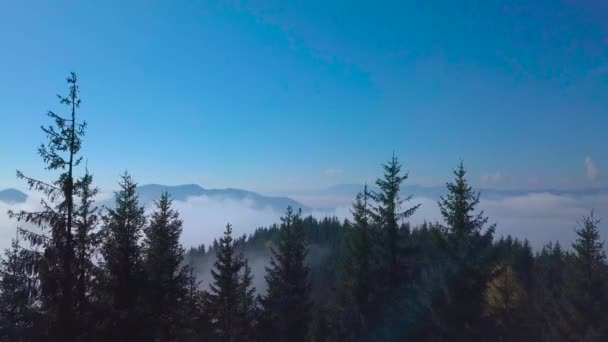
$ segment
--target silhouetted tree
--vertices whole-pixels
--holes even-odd
[[[576,321],[576,330],[578,338],[585,341],[602,341],[608,339],[608,320],[605,315],[608,302],[608,267],[603,243],[600,239],[600,235],[598,225],[601,221],[595,218],[592,210],[590,215],[582,218],[576,231],[577,239],[572,245],[575,252],[575,257],[574,261],[575,271],[572,284],[571,298],[573,306],[572,314]]]
[[[272,257],[265,277],[268,287],[267,294],[261,301],[263,309],[261,325],[262,339],[266,341],[306,341],[311,317],[310,286],[308,278],[309,270],[306,264],[307,249],[305,243],[305,236],[300,212],[294,213],[292,208],[288,207],[286,214],[281,220],[280,234],[276,247],[272,247]]]
[[[347,245],[347,251],[344,263],[346,271],[345,285],[347,293],[347,297],[342,299],[345,305],[349,306],[351,299],[355,306],[342,308],[350,312],[344,315],[346,319],[354,320],[349,328],[356,330],[352,333],[363,334],[369,322],[370,308],[375,275],[373,271],[374,263],[374,243],[371,218],[371,210],[370,203],[371,195],[366,184],[362,191],[357,194],[352,210],[353,222]]]
[[[75,319],[74,297],[76,273],[74,269],[74,228],[75,196],[76,192],[74,170],[81,160],[78,156],[87,123],[77,121],[77,111],[81,103],[76,75],[72,72],[67,79],[69,91],[67,96],[58,95],[61,104],[66,105],[70,114],[65,118],[49,110],[48,115],[55,123],[42,128],[48,139],[48,143],[40,145],[38,152],[46,164],[46,169],[60,172],[58,179],[50,183],[27,177],[21,172],[17,171],[17,177],[26,181],[30,188],[43,192],[48,200],[43,202],[43,210],[35,212],[10,212],[9,215],[20,221],[32,223],[43,229],[43,235],[36,232],[23,230],[22,233],[31,244],[42,247],[39,269],[42,289],[42,298],[46,319],[49,325],[49,340],[74,341],[76,330],[74,325],[78,323]]]
[[[140,206],[136,190],[136,184],[129,174],[125,172],[122,177],[119,191],[115,193],[115,209],[108,208],[103,218],[103,225],[102,230],[103,242],[101,248],[103,259],[102,267],[103,271],[103,289],[109,308],[109,321],[105,327],[111,338],[116,338],[124,340],[140,340],[144,332],[142,325],[142,314],[140,304],[143,282],[143,262],[140,241],[146,221],[144,214],[144,208]]]
[[[454,171],[455,179],[453,183],[447,183],[448,194],[439,201],[439,208],[446,224],[445,229],[447,234],[448,244],[449,261],[452,265],[452,270],[449,276],[449,294],[442,310],[441,327],[448,340],[468,341],[482,339],[480,323],[483,311],[484,295],[487,283],[493,276],[494,264],[492,242],[494,225],[487,226],[488,219],[482,211],[475,213],[476,207],[479,203],[479,194],[473,191],[466,178],[466,171],[462,163]]]
[[[403,256],[403,243],[399,231],[401,221],[409,217],[419,208],[419,204],[409,208],[402,210],[402,205],[412,199],[412,196],[408,196],[402,199],[400,195],[401,184],[408,178],[408,173],[401,174],[401,165],[394,155],[388,163],[383,165],[384,171],[384,177],[377,179],[376,183],[380,190],[371,194],[376,204],[372,211],[372,215],[375,225],[381,230],[383,237],[381,244],[383,253],[385,254],[384,260],[382,264],[386,270],[386,281],[390,290],[395,290],[401,283],[404,273],[409,273],[412,271],[408,261],[405,266],[400,263]]]
[[[213,282],[210,286],[209,292],[206,295],[205,307],[210,317],[213,330],[219,341],[224,341],[229,342],[238,341],[241,331],[239,325],[240,321],[239,312],[240,299],[241,294],[239,274],[243,266],[243,260],[236,250],[236,246],[232,236],[232,226],[228,224],[224,232],[224,236],[220,239],[216,253],[217,259],[211,272]]]
[[[28,262],[28,251],[19,246],[19,240],[16,238],[11,241],[11,247],[5,250],[5,255],[0,261],[0,341],[32,341],[40,338],[36,325],[40,317],[36,302],[38,299],[38,281],[35,273],[34,264]]]
[[[238,324],[240,335],[238,338],[239,341],[255,341],[256,337],[256,332],[259,310],[256,295],[256,290],[253,284],[253,277],[251,269],[247,260],[243,258],[243,265],[239,280],[238,289]]]
[[[81,330],[77,332],[78,340],[88,340],[88,335],[93,331],[91,328],[95,323],[92,314],[91,300],[93,287],[98,269],[93,259],[99,246],[99,233],[97,229],[99,220],[98,213],[98,209],[94,204],[94,197],[98,194],[98,189],[92,187],[93,176],[87,170],[84,175],[75,183],[76,195],[78,199],[74,214],[74,221],[75,231],[74,236],[75,258],[74,268],[76,273],[75,306],[78,314],[77,319],[80,323]]]
[[[187,292],[188,270],[182,266],[184,255],[184,250],[179,241],[182,231],[182,222],[177,211],[172,208],[172,201],[168,193],[163,193],[160,200],[156,202],[156,210],[152,213],[149,224],[144,230],[145,235],[144,244],[144,268],[146,277],[143,295],[143,301],[152,331],[152,339],[160,341],[171,341],[175,340],[186,318],[182,313],[181,306],[184,302]]]

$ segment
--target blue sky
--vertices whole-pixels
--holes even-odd
[[[42,165],[34,151],[43,138],[38,126],[46,122],[45,111],[61,109],[54,94],[65,91],[64,79],[70,70],[79,73],[83,100],[81,115],[89,124],[84,153],[100,186],[113,188],[120,173],[127,168],[140,183],[197,183],[207,187],[239,187],[265,192],[324,187],[332,184],[369,182],[381,173],[380,164],[395,151],[411,174],[412,184],[442,185],[462,157],[476,186],[504,188],[550,188],[606,186],[602,171],[608,167],[608,4],[604,1],[509,1],[507,6],[496,1],[434,1],[414,2],[300,1],[252,2],[160,1],[3,1],[0,5],[0,128],[0,188],[23,185],[13,176],[16,168],[36,177],[42,175]]]

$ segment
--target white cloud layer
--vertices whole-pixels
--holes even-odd
[[[484,210],[491,223],[497,223],[495,237],[511,234],[515,237],[529,239],[533,247],[540,247],[550,241],[559,241],[563,244],[569,245],[575,238],[574,230],[577,220],[594,209],[596,217],[606,219],[600,223],[600,231],[603,239],[608,239],[608,194],[581,197],[563,196],[546,193],[531,193],[526,195],[516,196],[508,196],[496,199],[481,199],[480,208]],[[428,198],[422,198],[417,201],[422,204],[421,208],[412,218],[412,223],[417,224],[427,221],[441,221],[441,216],[436,201]]]
[[[559,240],[568,245],[574,238],[574,228],[577,220],[594,208],[597,217],[606,219],[599,224],[603,240],[608,238],[608,194],[593,195],[581,197],[543,193],[531,193],[526,195],[508,196],[495,199],[482,199],[480,206],[497,226],[496,236],[511,234],[517,237],[529,239],[534,246],[538,247],[549,241]],[[235,236],[252,233],[256,228],[278,222],[282,213],[268,208],[260,210],[255,208],[250,200],[216,200],[205,196],[189,198],[185,201],[175,201],[174,204],[184,222],[182,242],[186,247],[194,246],[204,243],[208,245],[215,238],[219,238],[228,222],[232,223]],[[30,196],[25,203],[11,205],[0,202],[0,249],[8,246],[11,238],[15,237],[15,228],[19,225],[13,220],[9,220],[6,213],[9,209],[18,210],[34,210],[39,208],[40,198]],[[421,203],[421,207],[411,218],[412,224],[419,224],[425,221],[441,221],[440,213],[435,199],[429,198],[415,198],[409,205]],[[350,217],[351,199],[340,204],[336,202],[334,209],[319,210],[312,213],[314,217],[335,216],[341,219]]]
[[[547,193],[530,193],[525,195],[507,196],[499,198],[482,198],[479,206],[489,218],[489,222],[497,224],[495,236],[498,237],[510,234],[515,237],[528,239],[534,247],[541,247],[549,241],[559,241],[565,245],[569,245],[575,238],[574,230],[577,220],[595,210],[595,216],[604,219],[600,224],[601,239],[608,240],[608,194],[592,195],[580,197]],[[414,197],[412,201],[408,203],[410,206],[420,203],[420,207],[410,220],[413,225],[418,225],[424,222],[442,222],[441,216],[436,199],[425,197]],[[339,207],[330,211],[318,212],[314,215],[320,217],[324,214],[334,215],[342,219],[350,217],[350,204],[344,201]]]

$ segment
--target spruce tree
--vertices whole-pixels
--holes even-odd
[[[241,332],[239,312],[239,308],[241,297],[240,278],[240,272],[243,267],[243,260],[236,250],[236,244],[232,237],[232,228],[229,223],[224,231],[224,235],[219,241],[216,251],[216,260],[211,273],[213,280],[205,297],[205,303],[206,309],[210,317],[214,332],[218,340],[229,342],[238,341]]]
[[[583,217],[576,232],[578,238],[572,245],[575,252],[574,266],[575,270],[570,297],[573,305],[572,315],[576,320],[575,325],[578,337],[582,340],[597,341],[608,339],[608,321],[605,316],[605,308],[608,303],[608,266],[606,262],[606,254],[604,248],[604,244],[601,240],[598,226],[601,220],[595,219],[593,210],[589,216]]]
[[[218,340],[227,342],[249,340],[252,336],[251,325],[251,310],[253,310],[253,296],[255,291],[252,287],[252,281],[251,270],[240,252],[237,251],[237,243],[232,237],[232,227],[229,223],[215,250],[217,259],[214,264],[214,269],[210,271],[214,282],[209,286],[209,291],[205,296],[205,307],[211,321],[214,333]]]
[[[373,244],[370,211],[370,193],[366,184],[363,190],[357,194],[352,210],[353,220],[352,228],[347,246],[346,275],[347,288],[353,298],[362,321],[362,325],[365,325],[368,319],[373,277],[372,269],[373,265],[373,254],[374,248]]]
[[[39,267],[42,290],[41,298],[49,328],[49,339],[69,342],[75,340],[75,315],[74,298],[76,273],[74,269],[74,231],[75,197],[76,189],[74,172],[82,159],[78,156],[82,143],[82,138],[85,132],[86,122],[77,122],[77,112],[81,103],[76,75],[72,72],[67,79],[69,91],[67,96],[58,95],[59,102],[68,108],[68,117],[63,117],[49,110],[48,115],[55,124],[41,127],[48,139],[48,143],[40,145],[38,152],[45,164],[47,170],[60,172],[58,178],[50,183],[27,177],[21,172],[17,171],[17,177],[26,181],[31,189],[43,192],[48,199],[42,202],[43,210],[35,212],[9,212],[9,216],[21,221],[32,223],[42,228],[43,233],[22,230],[23,234],[32,245],[42,248]]]
[[[453,183],[447,183],[448,195],[440,197],[439,206],[440,210],[446,224],[444,228],[447,233],[448,240],[449,258],[448,262],[453,266],[450,283],[448,303],[443,303],[447,306],[442,311],[444,315],[442,325],[449,340],[475,340],[481,338],[479,325],[483,311],[484,294],[487,284],[493,275],[492,241],[494,229],[494,225],[487,226],[488,219],[482,211],[475,213],[480,194],[473,191],[466,178],[466,170],[461,162],[454,172],[455,179]]]
[[[0,260],[0,341],[31,341],[40,338],[35,324],[39,319],[39,312],[36,302],[38,299],[38,283],[37,278],[31,263],[28,263],[28,251],[20,246],[18,238],[12,240],[10,248],[6,249],[4,255]]]
[[[277,245],[270,250],[272,254],[270,264],[266,269],[266,280],[268,287],[266,296],[262,298],[263,315],[262,320],[262,339],[268,341],[306,341],[311,318],[310,284],[309,279],[309,270],[306,264],[307,249],[305,243],[305,235],[300,212],[295,213],[289,206],[285,216],[281,218],[281,223]]]
[[[181,313],[181,307],[187,294],[188,278],[187,269],[182,266],[184,255],[184,250],[179,241],[182,230],[182,222],[177,211],[172,208],[172,201],[166,191],[156,203],[156,210],[152,213],[149,224],[144,230],[145,235],[144,244],[144,269],[146,274],[144,297],[143,301],[146,308],[146,313],[150,318],[150,322],[153,332],[152,340],[167,341],[174,340],[178,335],[178,331],[186,318]]]
[[[258,308],[256,294],[256,290],[253,284],[253,275],[247,259],[243,259],[243,265],[239,280],[238,289],[238,318],[240,334],[238,341],[255,341],[258,316]]]
[[[205,309],[206,292],[199,290],[200,283],[197,279],[192,265],[188,264],[184,266],[186,277],[186,294],[181,306],[182,313],[185,318],[183,325],[179,331],[179,335],[176,341],[198,341],[213,340],[214,336],[212,330],[209,318]]]
[[[120,190],[115,193],[115,209],[107,208],[103,220],[102,234],[103,240],[101,248],[103,259],[102,267],[103,275],[103,290],[109,306],[109,321],[106,326],[111,338],[118,338],[124,340],[140,340],[143,333],[141,323],[142,319],[139,304],[140,303],[143,281],[143,265],[140,241],[146,221],[143,208],[140,204],[136,192],[136,184],[129,174],[125,172],[120,183]]]
[[[90,300],[94,279],[97,272],[97,267],[93,261],[94,254],[97,252],[99,241],[99,232],[97,231],[99,219],[98,214],[98,209],[94,204],[94,198],[98,193],[98,189],[92,186],[93,178],[87,169],[83,177],[78,180],[75,185],[77,198],[78,200],[74,215],[75,234],[74,238],[75,254],[76,287],[75,292],[75,302],[79,320],[82,320],[90,314]],[[83,329],[87,330],[86,326],[89,324],[81,323]]]
[[[438,203],[441,213],[448,229],[449,234],[454,240],[463,243],[475,236],[483,235],[491,236],[494,230],[494,226],[490,226],[484,234],[483,230],[488,221],[483,212],[474,213],[476,207],[479,203],[480,193],[474,192],[472,188],[468,183],[466,177],[466,170],[461,162],[453,172],[455,176],[454,183],[446,183],[448,193],[445,197],[441,197]],[[458,246],[464,248],[468,246]]]
[[[375,225],[381,230],[383,237],[381,242],[385,256],[383,264],[386,269],[385,275],[387,284],[390,290],[395,290],[401,283],[403,279],[402,271],[411,272],[411,265],[402,265],[403,251],[403,242],[400,233],[400,222],[409,217],[419,208],[419,204],[403,210],[402,207],[404,203],[408,202],[412,199],[411,195],[404,198],[400,197],[401,184],[409,177],[407,173],[402,174],[401,171],[402,166],[394,155],[389,162],[383,165],[384,171],[384,177],[377,179],[376,184],[380,190],[371,194],[376,204],[372,211],[372,215]]]

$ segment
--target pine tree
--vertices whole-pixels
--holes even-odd
[[[271,249],[272,255],[270,265],[266,270],[266,281],[268,286],[267,295],[262,298],[263,315],[262,320],[262,339],[266,341],[306,341],[311,317],[309,270],[306,264],[307,249],[305,245],[305,236],[300,212],[294,213],[292,208],[288,207],[286,214],[281,220],[280,233],[276,248]]]
[[[466,179],[466,171],[462,163],[454,171],[455,179],[454,183],[447,183],[448,195],[440,199],[438,204],[446,225],[445,229],[447,233],[450,258],[449,261],[453,266],[448,302],[445,307],[442,325],[449,340],[475,340],[480,338],[479,323],[481,319],[486,285],[493,275],[492,241],[494,229],[494,224],[486,227],[488,220],[483,211],[475,213],[476,207],[479,203],[479,193],[474,192]]]
[[[573,302],[574,316],[577,322],[576,326],[579,339],[587,341],[600,341],[608,338],[606,325],[608,321],[605,317],[604,307],[608,304],[608,267],[603,243],[600,239],[600,235],[598,225],[601,220],[595,219],[593,210],[590,215],[582,218],[576,231],[577,239],[572,245],[575,252],[575,267],[576,273],[573,279],[573,287],[571,297]]]
[[[401,184],[409,177],[407,173],[401,174],[401,165],[394,155],[388,163],[383,165],[384,171],[384,177],[377,179],[376,183],[381,191],[372,193],[372,197],[376,203],[376,205],[371,212],[376,225],[383,233],[384,237],[382,242],[383,248],[386,254],[384,264],[386,268],[386,280],[390,289],[395,290],[400,284],[402,280],[402,274],[403,268],[400,260],[403,256],[403,242],[400,235],[400,222],[409,217],[419,208],[419,204],[402,211],[402,205],[412,199],[411,195],[401,200],[400,195]],[[405,265],[405,272],[412,272],[410,265]]]
[[[160,200],[156,202],[156,209],[152,214],[149,225],[144,229],[145,236],[144,243],[144,266],[146,277],[143,303],[146,307],[146,313],[150,318],[150,323],[154,330],[152,339],[162,341],[172,341],[177,337],[180,326],[186,318],[181,315],[181,306],[187,294],[188,278],[187,269],[181,265],[184,258],[184,250],[179,241],[182,230],[182,222],[177,211],[172,208],[172,201],[168,193],[163,193]]]
[[[103,258],[102,268],[103,272],[103,290],[110,308],[108,330],[111,334],[110,338],[118,338],[124,340],[139,340],[143,333],[141,325],[141,314],[139,306],[143,282],[143,265],[140,241],[146,221],[143,207],[139,205],[139,201],[136,192],[136,184],[129,174],[125,172],[120,183],[120,190],[114,194],[116,205],[114,209],[108,208],[103,218],[102,236],[103,240],[101,250]]]
[[[75,339],[75,316],[74,299],[75,285],[74,256],[74,219],[75,207],[74,200],[76,191],[74,172],[82,159],[78,155],[87,123],[78,123],[76,115],[81,103],[76,75],[72,72],[67,79],[69,93],[66,97],[58,95],[61,104],[66,105],[70,113],[67,119],[51,111],[47,115],[54,121],[54,125],[41,128],[48,138],[48,143],[40,145],[38,152],[45,163],[47,170],[60,171],[58,179],[50,183],[27,177],[21,172],[17,171],[17,177],[26,181],[31,188],[43,192],[49,200],[43,202],[43,210],[38,212],[9,212],[9,216],[21,221],[32,223],[46,230],[42,235],[35,232],[22,230],[23,234],[30,243],[43,249],[39,267],[42,290],[42,299],[50,328],[49,339],[71,342]]]

